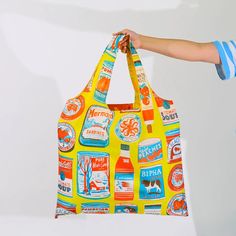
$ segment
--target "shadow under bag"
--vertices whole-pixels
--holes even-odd
[[[73,98],[68,99],[58,121],[58,189],[55,216],[71,214],[85,214],[128,213],[182,216],[188,216],[187,204],[185,195],[180,136],[180,128],[179,119],[172,100],[163,99],[154,92],[146,78],[142,64],[138,54],[130,40],[128,50],[126,55],[130,76],[135,92],[134,103],[120,104],[107,104],[106,99],[114,64],[119,50],[118,45],[119,41],[123,39],[124,34],[114,36],[104,51],[91,78],[83,91]],[[121,83],[121,88],[126,85]]]

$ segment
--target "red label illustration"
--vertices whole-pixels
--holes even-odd
[[[169,202],[167,208],[167,214],[169,215],[184,216],[188,216],[188,212],[187,205],[185,198],[185,194],[181,193],[174,196],[172,198]]]
[[[177,191],[179,191],[183,189],[184,187],[183,173],[182,164],[178,164],[174,166],[171,170],[169,174],[168,181],[169,186],[172,190]]]
[[[66,196],[72,197],[72,159],[65,157],[59,156],[59,160],[58,179],[58,193],[59,193]]]

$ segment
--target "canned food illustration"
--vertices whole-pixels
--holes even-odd
[[[144,213],[147,214],[153,214],[160,215],[161,213],[161,204],[146,204],[148,205],[144,205]]]
[[[74,147],[75,143],[75,132],[73,128],[70,124],[62,122],[58,124],[58,147],[60,151],[65,152],[71,151]]]
[[[82,213],[91,214],[104,214],[109,213],[109,204],[105,203],[95,202],[91,203],[82,203],[81,205],[81,209]]]
[[[89,109],[86,116],[80,136],[80,140],[79,140],[82,145],[89,146],[93,146],[104,147],[108,145],[109,143],[109,129],[114,117],[114,112],[105,107],[101,106],[94,105],[89,108]]]
[[[56,210],[55,218],[56,218],[60,215],[63,215],[76,214],[76,205],[59,199],[57,199],[57,203]]]
[[[175,129],[166,132],[166,136],[168,148],[168,163],[172,163],[177,162],[181,160],[182,160],[181,146],[180,139],[180,131],[179,129]]]
[[[134,114],[127,114],[129,115],[124,115],[119,121],[116,127],[115,131],[117,136],[123,141],[129,142],[133,142],[137,140],[140,136],[141,130],[141,122],[139,116],[138,116]]]
[[[82,151],[77,153],[78,158],[77,175],[77,190],[79,195],[86,198],[107,198],[110,194],[110,175],[109,158],[109,154],[104,152],[90,152]]]
[[[72,167],[73,161],[71,158],[59,156],[58,178],[58,193],[69,197],[72,197]]]
[[[82,113],[84,109],[85,105],[84,97],[81,94],[80,96],[70,99],[67,101],[65,106],[61,115],[61,118],[65,120],[72,120],[78,118]]]
[[[163,123],[164,127],[165,126],[177,123],[179,122],[179,118],[175,108],[172,100],[166,100],[159,97],[153,92],[156,102],[160,112]]]
[[[99,101],[100,102],[105,103],[108,90],[110,82],[112,70],[114,65],[114,62],[109,61],[105,60],[104,62],[100,73],[99,76],[96,88],[94,95],[95,100]]]
[[[174,190],[175,191],[179,191],[183,189],[184,188],[184,184],[183,173],[182,164],[178,164],[174,166],[171,170],[169,174],[168,181],[168,182],[170,189]]]
[[[115,213],[136,213],[138,212],[138,208],[137,205],[129,204],[116,204],[115,207]]]
[[[139,190],[140,195],[139,199],[157,199],[164,198],[165,196],[164,188],[163,173],[161,164],[156,166],[141,168],[140,171],[140,192]]]
[[[162,144],[160,139],[158,138],[149,138],[139,143],[138,148],[138,162],[141,163],[152,162],[158,160],[159,160],[163,157],[162,150]]]
[[[188,216],[187,201],[186,203],[185,194],[183,193],[179,194],[178,194],[172,197],[168,204],[167,209],[167,214],[170,215],[184,216]]]

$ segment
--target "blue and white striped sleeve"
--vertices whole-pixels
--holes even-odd
[[[227,42],[221,41],[215,41],[213,42],[217,49],[221,60],[221,64],[215,64],[216,69],[219,76],[222,80],[227,80],[236,77],[236,41],[232,40],[231,40]]]

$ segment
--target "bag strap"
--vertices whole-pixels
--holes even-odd
[[[126,54],[127,61],[129,72],[135,92],[135,96],[134,109],[140,109],[143,111],[144,119],[152,119],[153,117],[153,96],[151,87],[149,83],[146,78],[145,72],[141,61],[139,56],[131,40],[129,40],[128,50]],[[110,81],[114,65],[119,49],[118,44],[125,36],[123,33],[118,35],[114,36],[105,49],[99,61],[89,82],[86,87],[89,86],[91,94],[95,100],[101,103],[106,104],[106,99],[107,93],[109,89]]]

